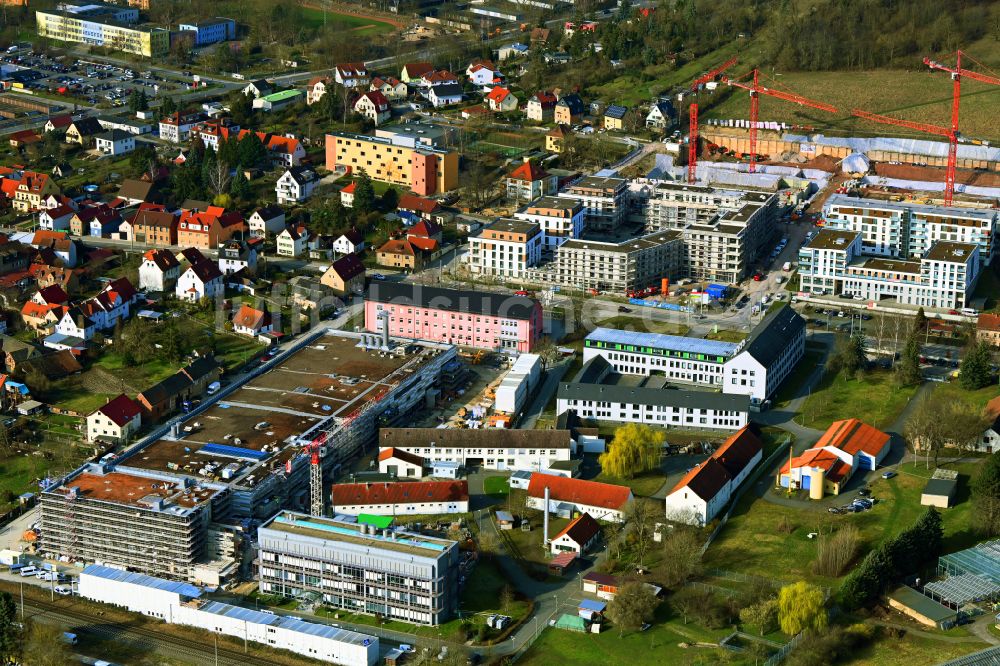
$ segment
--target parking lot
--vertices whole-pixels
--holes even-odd
[[[67,102],[96,106],[100,104],[113,107],[124,107],[132,91],[143,90],[151,100],[157,96],[166,94],[173,95],[186,88],[186,82],[179,77],[165,77],[151,71],[138,71],[92,59],[75,59],[71,56],[53,57],[28,51],[21,51],[3,56],[2,61],[8,77],[27,90],[42,92],[66,98]]]

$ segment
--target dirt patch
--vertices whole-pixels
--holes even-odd
[[[95,366],[79,376],[79,385],[89,392],[107,394],[121,392],[129,394],[137,394],[149,387],[133,384],[127,378],[129,373],[114,374],[99,366]]]
[[[945,182],[946,169],[939,167],[928,167],[899,164],[876,163],[874,168],[877,175],[889,178],[933,182]],[[983,187],[1000,187],[1000,173],[992,172],[956,170],[956,182],[968,185],[973,185]]]

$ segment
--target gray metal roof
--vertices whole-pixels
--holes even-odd
[[[791,340],[805,329],[805,321],[793,308],[786,304],[780,308],[769,313],[753,330],[747,340],[745,350],[766,368],[770,366],[774,361],[787,347]]]
[[[893,210],[899,212],[911,211],[915,213],[967,219],[992,220],[997,216],[994,209],[985,209],[969,208],[958,206],[948,207],[910,202],[895,202],[876,199],[853,197],[843,194],[833,194],[828,198],[824,208],[833,205],[863,208],[869,207],[881,210]]]
[[[82,573],[108,580],[127,583],[157,589],[162,591],[173,592],[189,598],[199,598],[203,592],[192,584],[152,577],[147,575],[94,564],[84,568]]]
[[[288,616],[281,616],[262,612],[251,609],[213,601],[204,604],[198,609],[206,612],[245,621],[249,623],[279,627],[288,630],[357,645],[367,645],[376,639],[372,636],[323,624],[309,622]]]
[[[735,353],[738,345],[733,343],[695,338],[689,337],[621,330],[608,328],[597,328],[587,336],[586,340],[601,341],[614,344],[625,344],[658,348],[681,352],[696,353],[719,356],[730,357]]]

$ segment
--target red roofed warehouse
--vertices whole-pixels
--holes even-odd
[[[611,522],[622,522],[625,505],[634,498],[628,487],[539,473],[534,473],[531,478],[528,488],[528,506],[541,511],[545,505],[545,488],[549,489],[549,512],[564,517],[569,517],[577,513],[589,513],[593,518]]]
[[[563,530],[553,537],[550,543],[551,552],[555,555],[565,552],[569,552],[583,555],[597,540],[600,533],[600,525],[586,511],[568,524]]]
[[[787,487],[791,483],[793,488],[809,490],[811,499],[820,499],[826,494],[838,495],[856,470],[874,470],[891,450],[891,436],[856,419],[851,419],[834,422],[814,446],[783,465],[776,479],[778,486]]]
[[[468,512],[468,502],[469,498],[467,481],[390,482],[339,484],[332,486],[331,499],[334,514],[348,514],[371,513],[388,516],[463,513]]]
[[[763,449],[758,433],[750,426],[744,426],[725,441],[708,460],[693,468],[678,482],[666,497],[666,518],[680,522],[702,526],[714,519],[728,503],[733,494],[750,473],[761,462]]]
[[[140,427],[141,419],[141,408],[139,404],[125,395],[121,394],[108,402],[87,417],[87,436],[89,441],[106,440],[112,442],[126,442],[132,439]]]

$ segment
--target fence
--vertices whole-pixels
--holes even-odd
[[[764,666],[775,666],[781,662],[795,647],[803,641],[805,636],[804,631],[795,636],[787,643],[777,650],[764,664]]]
[[[718,535],[730,517],[733,510],[745,491],[756,482],[762,473],[766,473],[785,452],[786,448],[791,446],[792,438],[788,436],[768,458],[757,466],[757,470],[747,478],[731,497],[728,508],[715,528],[709,536],[701,550],[703,556],[707,550]]]

